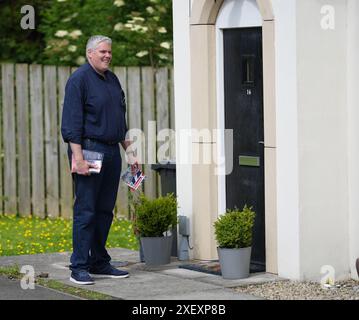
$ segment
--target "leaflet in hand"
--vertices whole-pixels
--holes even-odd
[[[133,174],[131,170],[131,167],[128,167],[126,171],[124,173],[121,178],[124,182],[124,183],[130,187],[131,191],[134,191],[138,189],[142,182],[146,177],[142,172],[141,170],[137,169],[137,171]]]
[[[97,166],[96,168],[89,168],[89,172],[92,173],[96,173],[96,174],[100,173],[103,161],[104,155],[104,154],[99,152],[83,149],[83,158],[88,162]],[[72,155],[72,159],[71,172],[74,173],[76,172],[76,163],[73,153]]]

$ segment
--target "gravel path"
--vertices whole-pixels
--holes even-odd
[[[323,288],[320,283],[314,282],[283,281],[272,282],[256,285],[243,286],[235,289],[238,292],[250,294],[270,300],[359,300],[359,281],[351,280],[337,282],[336,285],[329,288]]]

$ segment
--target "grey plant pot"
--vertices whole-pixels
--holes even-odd
[[[249,277],[250,265],[251,247],[236,249],[221,248],[217,247],[221,269],[223,279],[240,279]]]
[[[147,265],[152,266],[168,264],[170,263],[172,243],[172,234],[171,236],[157,237],[141,237],[141,242],[145,263]]]

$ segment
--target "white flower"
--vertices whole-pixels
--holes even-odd
[[[85,63],[86,61],[85,57],[81,56],[80,56],[76,59],[76,63],[79,65],[81,65]]]
[[[77,29],[77,30],[72,31],[69,35],[71,38],[76,39],[80,36],[82,35],[82,31]]]
[[[148,54],[148,51],[141,51],[137,53],[136,56],[141,58],[142,57]]]
[[[160,27],[159,29],[158,27],[158,32],[161,33],[167,33],[167,31],[165,27]]]
[[[166,49],[170,49],[171,46],[169,42],[163,42],[159,45],[162,47]]]
[[[118,23],[114,26],[114,30],[117,31],[119,31],[123,29],[124,26],[123,23]]]
[[[124,6],[125,4],[123,0],[115,0],[113,4],[118,7]]]
[[[63,22],[68,22],[72,20],[74,18],[78,16],[78,12],[75,12],[75,13],[66,18],[62,19]]]
[[[132,29],[133,28],[133,24],[127,23],[125,25],[126,28]]]
[[[144,22],[146,20],[142,17],[133,17],[133,20],[138,21]]]
[[[57,0],[57,2],[65,2],[67,0]]]
[[[77,50],[77,46],[73,45],[71,45],[68,47],[68,51],[73,52],[75,52]]]
[[[153,14],[155,10],[154,11],[153,7],[150,6],[146,8],[146,11],[151,14]]]
[[[146,33],[148,31],[148,27],[143,26],[139,25],[133,25],[130,27],[131,31],[143,33]]]
[[[167,56],[163,54],[160,54],[158,55],[160,59],[165,60],[169,59],[168,58]]]
[[[140,32],[144,33],[148,31],[148,27],[144,27],[146,26],[142,27],[141,28]]]
[[[68,35],[68,31],[64,30],[58,30],[55,34],[55,36],[59,37],[63,37],[67,35]]]

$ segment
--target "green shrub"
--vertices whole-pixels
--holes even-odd
[[[172,65],[172,36],[172,0],[73,0],[69,1],[52,1],[50,7],[40,13],[42,22],[38,30],[44,35],[45,47],[43,54],[46,64],[73,65],[80,65],[84,62],[86,42],[91,35],[102,34],[112,38],[112,66],[145,66],[149,65],[155,67]]]
[[[42,22],[40,13],[49,8],[51,5],[52,0],[17,0],[15,1],[0,1],[0,49],[0,61],[24,63],[41,63],[43,51],[46,45],[44,39],[44,35],[38,31],[38,27]],[[25,5],[30,5],[34,7],[35,11],[35,29],[22,29],[20,23],[25,14],[21,13],[21,8]]]
[[[47,64],[54,65],[78,66],[84,63],[86,42],[91,35],[101,34],[111,37],[113,41],[112,50],[112,66],[145,66],[149,65],[154,67],[173,66],[172,0],[52,0],[30,0],[0,1],[0,61]],[[35,10],[35,29],[21,30],[20,22],[24,15],[20,11],[22,6],[27,4],[32,5]]]
[[[135,229],[138,234],[143,237],[159,237],[163,236],[163,233],[170,230],[178,223],[177,214],[177,199],[172,193],[165,196],[154,199],[150,199],[142,194],[137,202],[134,206],[135,212]]]
[[[252,231],[255,217],[255,213],[251,207],[244,206],[243,210],[241,211],[237,208],[233,210],[227,210],[226,214],[219,217],[217,221],[214,223],[216,240],[221,248],[243,248],[248,247],[252,245]]]

